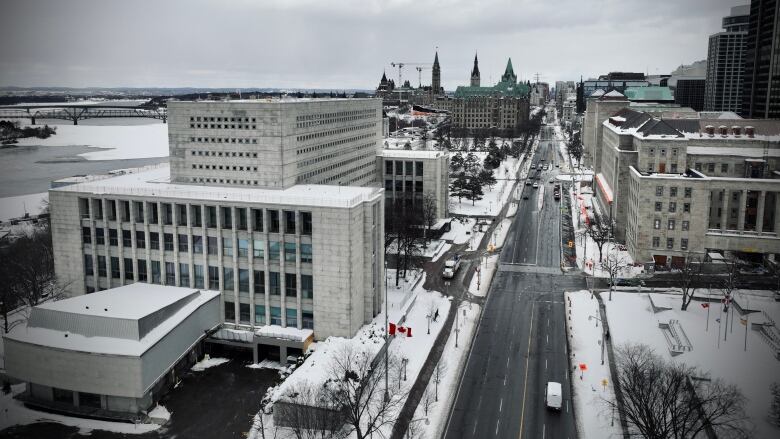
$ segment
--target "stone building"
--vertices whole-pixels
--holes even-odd
[[[377,179],[384,182],[385,196],[385,205],[387,209],[393,209],[400,204],[405,208],[422,208],[424,197],[429,197],[435,202],[435,217],[441,219],[448,217],[449,183],[449,159],[447,154],[440,151],[383,149],[377,157]]]

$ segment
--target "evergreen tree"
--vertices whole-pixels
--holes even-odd
[[[450,168],[452,172],[457,171],[461,169],[464,165],[464,160],[463,156],[460,152],[455,153],[450,159]]]
[[[497,182],[492,170],[488,169],[482,169],[479,173],[476,178],[480,183],[482,185],[487,185],[491,191],[492,188]]]
[[[472,176],[468,181],[466,186],[465,195],[464,195],[467,199],[472,201],[472,205],[475,205],[475,201],[481,200],[483,195],[482,187],[481,183],[478,178]]]
[[[476,174],[477,170],[476,168],[479,166],[479,158],[473,152],[469,152],[465,158],[463,166],[465,171],[470,174]]]
[[[463,197],[466,197],[468,192],[469,186],[469,181],[466,176],[465,172],[460,172],[457,176],[452,182],[450,186],[450,196],[457,197],[460,203]]]

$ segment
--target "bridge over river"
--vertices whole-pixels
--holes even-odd
[[[162,120],[165,124],[167,120],[167,108],[159,106],[131,106],[84,104],[56,104],[48,105],[35,104],[31,105],[0,106],[0,120],[17,119],[31,119],[31,124],[35,125],[37,119],[52,119],[72,121],[74,125],[78,125],[79,120],[98,118],[148,118]]]

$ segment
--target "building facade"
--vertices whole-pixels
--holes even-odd
[[[723,18],[723,31],[709,36],[704,110],[709,111],[729,111],[738,113],[741,109],[742,101],[743,72],[745,64],[746,37],[749,12],[749,5],[733,7],[729,16]]]
[[[746,48],[741,115],[746,118],[780,118],[780,0],[751,0],[746,42]]]
[[[447,154],[440,151],[414,150],[395,150],[383,149],[377,157],[377,177],[379,181],[383,181],[385,192],[385,207],[389,210],[394,209],[400,205],[404,208],[423,209],[425,197],[432,201],[436,219],[442,219],[448,217],[449,187],[449,159]]]
[[[696,111],[702,111],[704,108],[706,81],[704,78],[693,78],[679,77],[676,81],[676,85],[674,91],[674,103],[675,103],[683,107],[689,107]]]

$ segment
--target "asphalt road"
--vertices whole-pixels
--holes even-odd
[[[563,291],[585,288],[584,277],[577,275],[563,275],[560,270],[560,214],[558,202],[552,198],[552,184],[547,182],[559,169],[554,167],[549,171],[542,171],[538,182],[546,186],[542,208],[538,206],[539,190],[523,184],[519,189],[529,195],[528,200],[520,198],[518,211],[501,252],[499,269],[491,286],[444,436],[448,438],[577,438],[570,392],[563,300]],[[547,411],[544,401],[544,391],[547,381],[562,382],[564,402],[561,412]],[[558,163],[555,143],[542,140],[532,163]]]

